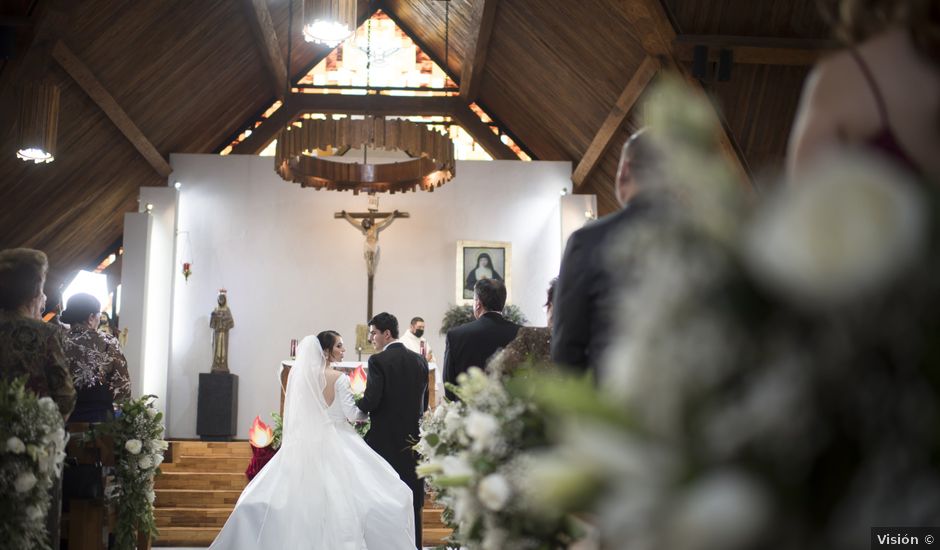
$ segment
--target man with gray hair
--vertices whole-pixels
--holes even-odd
[[[572,234],[569,238],[562,261],[554,300],[551,357],[554,362],[584,371],[596,368],[609,344],[613,321],[614,291],[617,281],[608,266],[611,248],[617,235],[634,222],[648,216],[654,208],[654,196],[663,183],[662,170],[664,159],[648,131],[642,129],[631,136],[624,145],[614,187],[615,195],[622,209],[585,226]]]

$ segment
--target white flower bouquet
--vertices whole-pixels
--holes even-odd
[[[155,500],[154,481],[169,445],[163,438],[164,428],[162,421],[163,415],[153,405],[154,396],[150,395],[121,404],[121,413],[109,422],[95,426],[94,433],[89,433],[89,437],[96,437],[100,434],[110,436],[114,443],[116,465],[114,483],[106,489],[106,497],[117,514],[115,537],[116,548],[130,550],[136,547],[138,533],[148,533],[152,537],[158,534],[154,519],[153,504]]]
[[[698,122],[674,118],[679,110],[660,104],[647,112],[667,117],[665,130],[650,121],[668,154],[676,209],[621,236],[613,262],[615,271],[631,273],[617,310],[618,329],[592,398],[599,406],[577,409],[564,391],[572,381],[534,380],[532,394],[542,409],[566,418],[554,435],[555,449],[523,455],[528,500],[558,513],[580,511],[593,515],[605,547],[657,550],[814,549],[845,550],[867,546],[872,526],[930,526],[940,517],[940,211],[930,185],[917,181],[873,157],[844,152],[764,197],[749,199],[713,165],[721,156],[708,139],[714,132],[682,128]],[[651,95],[667,101],[697,102],[673,88]]]
[[[9,380],[0,379],[0,539],[5,547],[24,549],[48,549],[49,544],[45,521],[50,503],[50,489],[61,472],[67,436],[63,428],[62,418],[54,401],[47,397],[39,398],[25,387],[25,379]]]
[[[471,549],[513,549],[563,548],[574,539],[574,524],[565,516],[550,517],[533,514],[518,500],[520,472],[513,461],[519,452],[545,442],[544,429],[538,413],[528,400],[511,392],[497,375],[488,375],[477,367],[458,377],[458,385],[450,387],[463,401],[441,403],[433,412],[427,413],[422,421],[419,441],[415,447],[422,457],[418,469],[419,475],[426,477],[437,492],[437,498],[445,507],[444,519],[454,528],[453,542]]]

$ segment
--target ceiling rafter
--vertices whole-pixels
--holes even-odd
[[[657,56],[664,67],[681,75],[699,93],[708,96],[704,86],[694,78],[676,56],[675,45],[678,36],[669,17],[659,0],[620,0],[619,4],[624,15],[638,33],[637,37],[648,54]],[[749,186],[751,182],[750,172],[743,154],[738,146],[726,121],[710,97],[709,101],[715,108],[715,112],[720,122],[719,145],[723,153],[731,164],[741,182]]]
[[[673,45],[677,59],[683,62],[692,62],[696,45],[708,47],[708,61],[717,61],[721,50],[729,50],[733,52],[733,63],[744,64],[806,66],[815,64],[821,57],[838,49],[840,44],[834,40],[791,38],[680,34],[676,38]]]
[[[467,131],[480,146],[495,160],[520,160],[515,152],[502,142],[499,136],[493,132],[491,127],[484,123],[467,105],[454,105],[451,116],[463,129]]]
[[[477,32],[472,36],[468,50],[472,57],[463,61],[461,70],[460,89],[460,95],[466,102],[471,103],[477,99],[479,93],[491,36],[495,22],[495,17],[499,0],[475,0],[473,10],[471,28]]]
[[[243,5],[258,47],[259,52],[270,75],[277,98],[283,98],[287,85],[287,70],[285,60],[282,55],[274,25],[265,0],[242,0]]]
[[[660,69],[661,63],[656,56],[647,55],[622,92],[575,169],[572,176],[572,182],[576,188],[582,185],[591,174],[624,123],[633,107],[648,85]]]
[[[127,139],[147,161],[160,176],[167,177],[172,173],[172,168],[167,161],[131,119],[123,109],[79,57],[72,52],[62,41],[58,41],[53,48],[52,55],[59,64],[109,118]]]

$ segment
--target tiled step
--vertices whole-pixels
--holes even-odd
[[[225,490],[205,491],[182,489],[157,489],[155,505],[157,508],[176,507],[215,508],[233,507],[241,494],[241,490]]]
[[[222,457],[190,456],[185,455],[173,457],[173,462],[166,462],[161,465],[161,471],[166,472],[192,472],[215,473],[244,473],[247,468],[250,461],[250,457]]]
[[[252,453],[250,445],[247,441],[235,442],[212,442],[190,441],[172,441],[171,443],[173,456],[199,456],[222,457],[245,457],[250,458]]]
[[[156,508],[155,517],[156,524],[159,529],[166,527],[216,527],[221,528],[232,512],[232,507],[228,508]]]
[[[168,472],[155,477],[155,489],[180,489],[209,491],[220,490],[243,490],[247,483],[247,479],[243,473],[188,473]]]

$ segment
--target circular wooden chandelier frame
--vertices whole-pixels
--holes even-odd
[[[393,193],[420,190],[432,191],[453,178],[455,174],[454,145],[448,137],[423,125],[403,120],[373,117],[357,120],[346,118],[336,120],[304,119],[299,126],[290,125],[279,133],[275,156],[275,170],[284,180],[319,189],[372,193],[381,192]],[[360,147],[367,146],[389,150],[401,150],[413,159],[401,162],[383,163],[351,163],[332,161],[325,157],[310,156],[309,152],[317,149],[326,150],[330,148]]]

